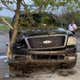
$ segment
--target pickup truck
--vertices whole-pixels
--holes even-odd
[[[10,57],[9,61],[9,65],[11,69],[15,68],[16,70],[16,67],[22,69],[22,68],[26,68],[26,66],[34,65],[37,66],[42,66],[40,65],[49,66],[53,66],[66,68],[70,69],[73,68],[76,64],[77,59],[76,48],[76,39],[72,33],[73,32],[71,32],[67,30],[65,30],[61,28],[57,29],[53,29],[54,25],[53,27],[53,21],[54,21],[51,15],[47,14],[49,15],[43,14],[45,15],[41,14],[39,15],[38,13],[30,15],[33,17],[32,21],[33,19],[33,24],[31,24],[26,25],[25,29],[20,28],[22,29],[18,32],[18,34],[15,44],[13,46],[13,55],[12,60]],[[30,22],[28,17],[23,14],[21,14],[20,17],[21,18],[19,26],[23,26],[28,23],[26,22],[28,21]],[[11,29],[10,31],[10,41],[12,36],[13,31]],[[29,26],[30,26],[32,25],[32,28],[29,28]],[[42,19],[45,17],[47,19]],[[15,17],[13,21],[14,23],[15,19]],[[21,23],[24,22],[25,22],[25,24]]]

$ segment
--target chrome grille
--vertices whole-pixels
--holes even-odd
[[[55,48],[64,47],[65,45],[66,40],[66,36],[64,35],[55,35],[57,36],[52,35],[50,36],[41,36],[33,37],[29,37],[27,40],[29,44],[31,49],[44,49]]]

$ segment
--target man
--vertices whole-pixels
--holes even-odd
[[[74,22],[73,20],[71,24],[69,24],[68,28],[69,32],[70,30],[74,35],[76,30],[77,30],[77,26]]]

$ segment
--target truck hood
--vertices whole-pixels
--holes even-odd
[[[69,36],[73,35],[71,31],[63,29],[64,28],[59,28],[55,30],[40,30],[40,29],[29,31],[22,31],[22,33],[26,36],[30,36],[43,35],[49,35],[60,34],[64,34]]]

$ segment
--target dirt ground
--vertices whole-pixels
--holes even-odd
[[[12,77],[14,78],[10,77],[9,76],[9,72],[7,62],[6,64],[7,59],[6,54],[5,54],[7,50],[7,48],[6,44],[7,44],[9,40],[8,39],[8,35],[5,31],[5,34],[4,32],[0,32],[0,80],[80,80],[80,51],[79,53],[80,49],[80,36],[77,36],[77,50],[78,58],[77,63],[73,70],[74,70],[74,73],[73,74],[69,74],[66,76],[64,76],[60,75],[59,70],[52,70],[55,68],[45,68],[47,67],[41,68],[36,69],[38,70],[35,69],[26,74],[26,78],[25,76]]]

